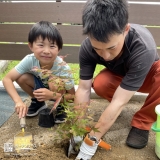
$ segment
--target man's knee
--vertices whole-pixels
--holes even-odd
[[[102,71],[102,72],[95,77],[93,83],[93,87],[95,91],[98,90],[107,90],[105,89],[110,88],[111,81],[110,83],[111,80],[109,75],[108,77],[106,73]]]
[[[120,76],[114,74],[107,70],[104,70],[98,74],[95,78],[93,82],[93,89],[94,89],[96,94],[110,101],[113,96],[114,93],[117,88],[120,84],[122,79],[122,77],[118,77]]]

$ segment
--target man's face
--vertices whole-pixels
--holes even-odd
[[[130,26],[128,25],[125,30],[122,34],[116,34],[110,37],[108,42],[106,43],[101,42],[96,40],[96,39],[89,37],[91,44],[93,48],[99,56],[103,58],[106,61],[110,61],[116,58],[119,58],[121,56],[124,43],[125,38],[128,33]]]

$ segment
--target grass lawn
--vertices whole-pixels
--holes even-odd
[[[70,69],[76,70],[76,72],[74,71],[73,75],[74,79],[76,85],[78,85],[79,81],[79,65],[77,64],[68,63],[68,65],[72,68]],[[15,67],[13,66],[15,66],[20,62],[18,61],[11,61],[8,66],[5,72],[1,74],[0,75],[0,80],[2,80],[5,75],[13,68]],[[95,76],[105,67],[101,65],[97,65],[96,68],[94,75]]]

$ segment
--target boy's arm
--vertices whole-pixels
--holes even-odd
[[[24,117],[26,115],[27,111],[27,107],[23,102],[21,98],[18,94],[14,86],[13,82],[17,80],[17,79],[22,75],[18,73],[15,69],[14,67],[3,79],[2,81],[5,88],[8,93],[15,103],[15,107],[16,111],[19,115],[19,118]]]
[[[64,97],[66,101],[70,100],[74,100],[75,95],[75,91],[74,86],[72,89],[65,91],[67,90],[63,90],[60,92],[56,91],[52,91],[52,90],[46,88],[42,88],[38,89],[33,92],[34,97],[39,101],[44,101],[52,99],[52,100],[56,100],[62,96],[64,93]],[[60,101],[63,102],[63,99]]]

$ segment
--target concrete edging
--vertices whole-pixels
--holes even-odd
[[[149,94],[147,94],[136,92],[134,96],[132,96],[131,100],[136,101],[144,101],[148,95]],[[95,93],[93,89],[91,89],[91,98],[94,99],[101,99],[101,97],[100,97]],[[20,87],[15,81],[14,84],[14,85],[17,90],[22,91],[23,91]],[[4,86],[3,85],[2,81],[0,81],[0,90],[5,90]],[[75,89],[77,90],[78,86],[79,85],[75,85]]]

